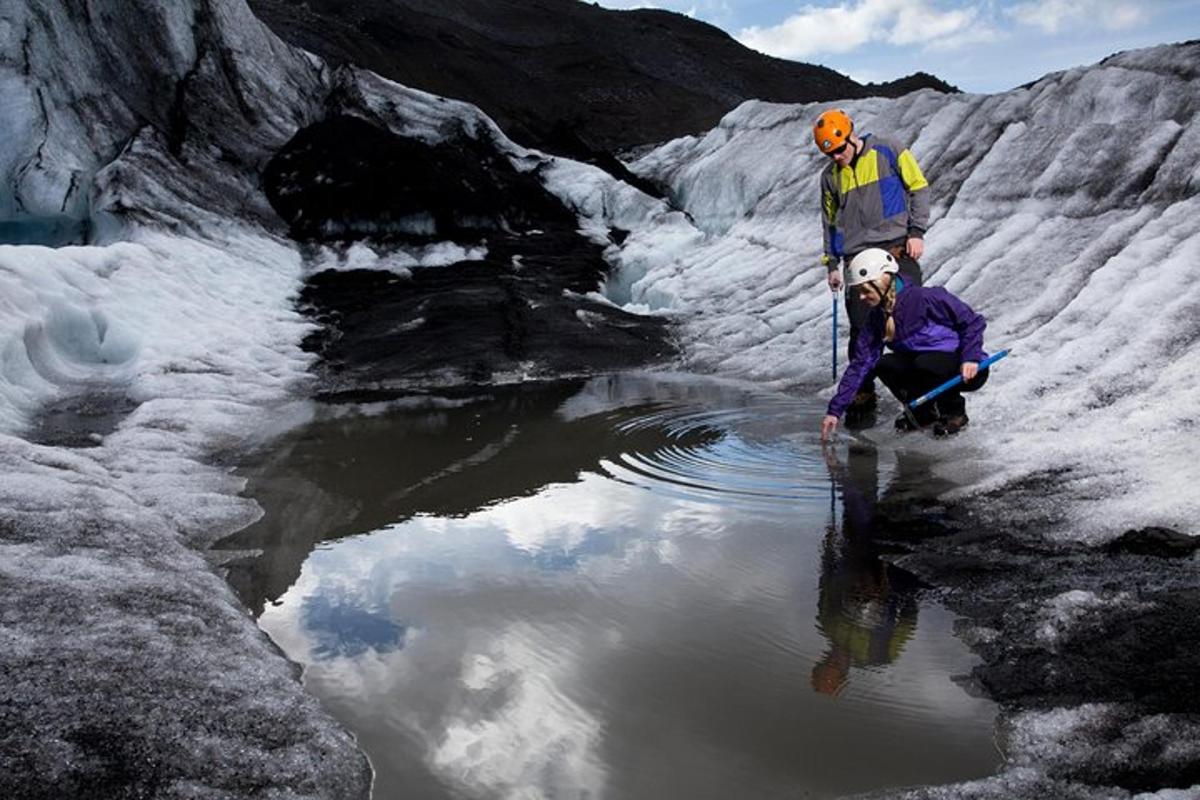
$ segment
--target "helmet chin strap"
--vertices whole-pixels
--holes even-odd
[[[888,288],[881,286],[882,276],[890,273],[882,273],[879,278],[865,282],[872,287],[882,300],[885,296]]]
[[[893,273],[883,272],[877,280],[871,282],[876,291],[880,296],[882,300],[890,289],[894,286],[899,277],[898,273]],[[883,286],[883,278],[888,275],[887,285]]]

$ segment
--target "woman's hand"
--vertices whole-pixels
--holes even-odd
[[[978,362],[968,362],[961,363],[960,373],[964,382],[967,382],[973,379],[978,373]]]
[[[823,417],[820,428],[821,434],[821,442],[827,441],[831,434],[837,429],[839,422],[839,417],[827,414]]]

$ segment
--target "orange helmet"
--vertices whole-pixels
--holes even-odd
[[[853,123],[847,114],[839,109],[831,109],[822,113],[818,118],[813,127],[813,136],[818,147],[822,152],[827,154],[839,148],[847,142],[853,127]]]

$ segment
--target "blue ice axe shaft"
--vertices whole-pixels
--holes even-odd
[[[961,374],[949,380],[907,404],[907,409],[914,409],[958,384],[963,382]],[[986,369],[992,364],[1008,355],[1009,350],[1005,349],[990,356],[979,363],[979,371]]]
[[[832,376],[833,380],[837,381],[838,345],[838,292],[835,290],[832,295],[833,300],[832,309]]]

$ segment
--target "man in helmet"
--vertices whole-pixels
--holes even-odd
[[[847,367],[821,424],[822,441],[834,432],[862,384],[874,371],[900,401],[905,402],[923,395],[958,374],[964,381],[916,410],[914,420],[904,413],[894,423],[901,432],[931,425],[936,436],[956,435],[969,424],[963,392],[975,391],[985,384],[990,371],[979,371],[979,362],[987,357],[982,346],[986,320],[953,294],[941,287],[923,287],[907,284],[895,257],[888,251],[871,247],[858,254],[847,267],[848,285],[869,310]],[[883,354],[886,345],[892,352]]]
[[[899,271],[909,285],[921,285],[920,259],[924,248],[923,239],[929,216],[928,184],[914,156],[905,146],[887,137],[870,134],[858,135],[849,116],[840,109],[829,109],[820,115],[812,128],[816,146],[831,159],[820,175],[821,208],[825,264],[829,288],[836,292],[844,283],[838,267],[870,247],[889,251],[896,259]],[[873,412],[876,402],[874,375],[868,375],[847,411],[847,424]],[[845,300],[850,326],[848,353],[852,356],[868,310],[854,292],[847,292]]]

